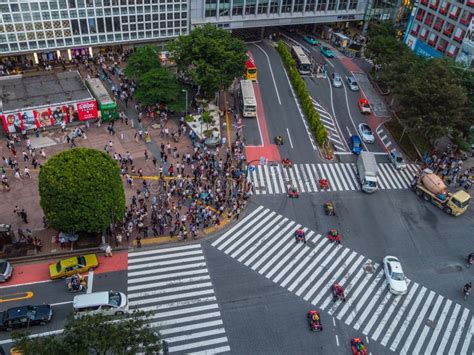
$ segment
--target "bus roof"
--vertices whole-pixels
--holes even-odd
[[[256,106],[256,100],[252,81],[250,80],[241,80],[241,89],[243,102],[245,106]]]
[[[95,97],[99,104],[100,105],[115,103],[110,96],[100,79],[96,78],[92,78],[90,79],[86,79],[87,86],[88,86],[91,91],[92,95]]]
[[[311,64],[309,59],[301,47],[295,45],[291,47],[294,53],[298,58],[301,64]]]

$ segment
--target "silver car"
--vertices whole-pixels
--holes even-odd
[[[339,88],[343,86],[342,77],[337,73],[333,73],[332,76],[332,83],[334,87]]]
[[[406,168],[406,164],[404,159],[401,153],[395,150],[393,151],[391,151],[388,155],[388,160],[394,165],[396,169],[404,169]]]
[[[346,79],[349,87],[351,91],[359,91],[359,87],[354,77],[350,76],[349,75]]]
[[[12,274],[13,270],[13,269],[12,265],[7,260],[1,259],[0,260],[0,282],[5,282],[9,280]]]

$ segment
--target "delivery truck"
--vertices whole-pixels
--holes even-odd
[[[373,153],[365,151],[362,151],[359,156],[357,162],[357,171],[362,190],[368,193],[374,193],[378,188],[378,183],[377,178],[379,170]]]

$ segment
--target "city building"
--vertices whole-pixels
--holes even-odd
[[[91,55],[102,47],[119,45],[125,46],[142,42],[155,42],[172,38],[188,33],[194,27],[208,22],[230,30],[304,24],[333,23],[337,22],[344,23],[363,20],[368,0],[128,0],[0,0],[0,55],[3,59],[21,63],[27,61],[31,64],[59,60],[69,60],[78,56]]]
[[[419,55],[430,57],[436,57],[447,56],[463,62],[469,65],[473,64],[474,45],[473,24],[474,0],[417,0],[412,12],[407,28],[404,40],[407,45]]]

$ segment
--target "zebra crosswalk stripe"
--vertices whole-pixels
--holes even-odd
[[[381,265],[343,246],[332,243],[320,234],[306,229],[307,243],[295,243],[294,233],[301,225],[281,215],[260,206],[211,244],[219,250],[268,279],[359,331],[393,351],[398,351],[402,354],[426,354],[434,352],[464,354],[471,353],[474,347],[471,341],[474,328],[474,318],[469,310],[441,296],[412,280],[408,280],[408,293],[403,296],[393,295],[387,288],[383,269]],[[330,287],[336,281],[346,289],[346,302],[334,301]],[[196,279],[195,284],[210,282],[201,274],[181,276],[186,279]],[[197,321],[198,324],[211,324],[218,329],[218,319],[204,318]],[[333,168],[341,179],[344,166],[339,169]],[[198,287],[183,292],[194,292],[204,289]],[[304,181],[310,174],[300,175]],[[391,176],[386,165],[386,176]],[[315,165],[311,169],[324,169]],[[404,185],[395,183],[393,188]],[[307,166],[300,165],[302,170]],[[209,312],[217,312],[214,308]],[[173,273],[180,272],[172,269]],[[173,325],[173,329],[179,326]]]
[[[157,328],[162,338],[168,342],[168,349],[170,353],[191,352],[217,353],[222,352],[229,352],[230,348],[217,303],[213,287],[200,244],[133,252],[128,254],[128,260],[129,266],[127,287],[130,308],[151,313],[146,319],[150,327]]]

